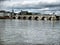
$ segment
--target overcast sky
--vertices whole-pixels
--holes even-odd
[[[26,10],[31,12],[35,12],[46,13],[51,13],[56,12],[56,14],[59,14],[60,12],[60,1],[58,0],[0,0],[0,10],[10,10],[11,12],[12,8],[16,11],[14,12],[18,12],[22,10]]]

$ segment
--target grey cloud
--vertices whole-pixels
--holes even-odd
[[[8,9],[12,9],[12,8],[20,10],[21,9],[30,9],[28,10],[34,9],[38,9],[49,8],[49,10],[42,10],[45,11],[60,11],[60,2],[50,3],[45,3],[39,2],[39,3],[35,5],[31,4],[22,5],[18,4],[15,5],[10,7],[9,5],[7,8]],[[7,0],[2,0],[4,1],[5,1]],[[4,8],[6,7],[4,6],[3,6]],[[1,1],[1,0],[0,0],[0,1]]]
[[[6,1],[10,1],[8,0],[0,0],[0,9],[3,8],[5,8],[4,2]]]
[[[38,9],[45,8],[49,8],[60,7],[60,2],[58,3],[59,2],[53,3],[48,4],[50,3],[40,3],[42,2],[39,3],[35,5],[31,4],[21,5],[17,4],[14,6],[13,7],[13,8],[18,9]],[[10,6],[10,8],[11,8],[11,7]]]
[[[7,8],[12,8],[12,7],[16,9],[41,9],[41,8],[53,8],[53,7],[60,7],[60,2],[58,1],[54,3],[42,3],[42,2],[40,2],[37,4],[34,5],[33,4],[26,4],[26,5],[15,4],[15,5]],[[9,0],[0,0],[0,2],[3,2],[3,1],[9,1]],[[18,1],[18,0],[15,0],[15,1]],[[13,2],[14,0],[12,0]],[[11,0],[10,0],[11,1]]]
[[[60,3],[58,4],[50,4],[43,6],[46,7],[60,7]]]
[[[7,1],[5,0],[0,0],[0,2]]]
[[[41,3],[41,2],[37,5],[36,6],[36,7],[41,8],[51,8],[56,7],[60,7],[60,2],[48,3]]]
[[[1,4],[5,5],[3,3],[7,1],[11,1],[9,0],[0,0],[0,6]]]

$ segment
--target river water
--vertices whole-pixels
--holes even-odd
[[[10,19],[6,20],[8,19],[4,20],[2,20],[4,19],[0,20],[0,45],[60,45],[60,21],[43,21],[39,20],[41,21],[31,20],[8,20]]]

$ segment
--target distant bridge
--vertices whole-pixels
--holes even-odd
[[[18,15],[10,17],[13,19],[17,19],[26,20],[59,20],[60,18],[59,16],[51,15]]]

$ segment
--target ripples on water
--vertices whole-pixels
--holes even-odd
[[[41,21],[29,20],[31,21],[27,20],[0,20],[0,45],[59,45],[60,43],[60,21],[43,21],[39,20]]]

